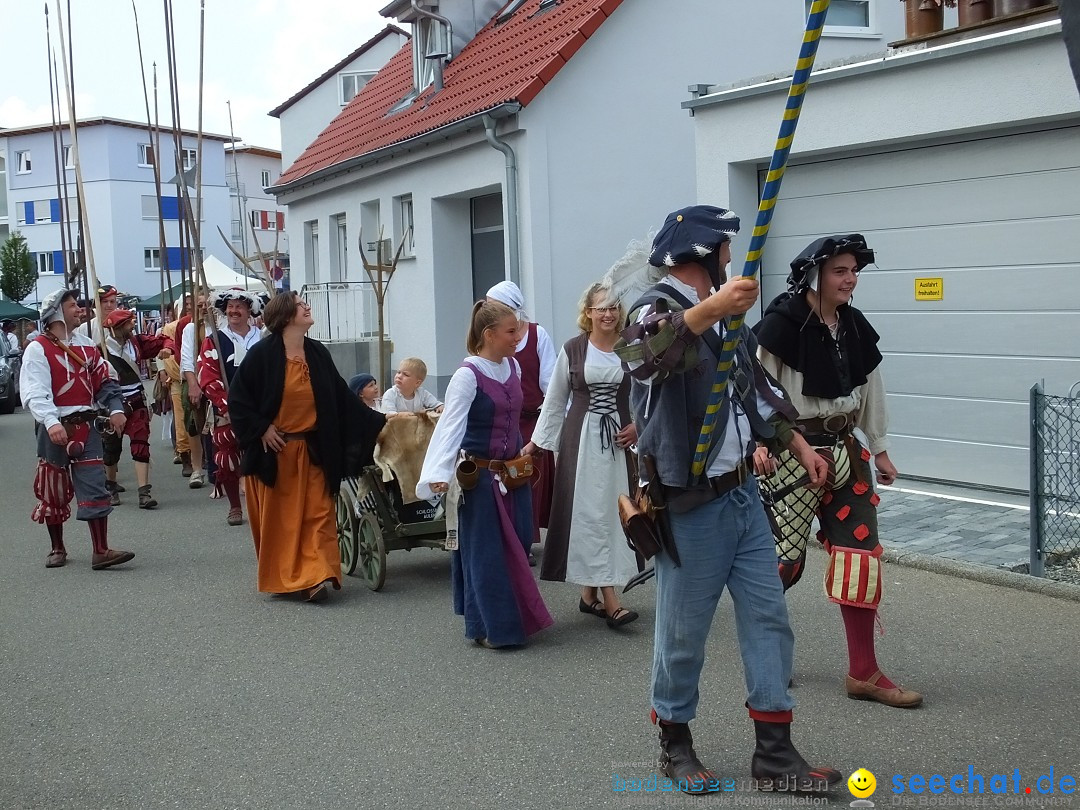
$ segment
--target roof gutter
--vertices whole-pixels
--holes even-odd
[[[483,120],[488,117],[497,120],[511,118],[522,110],[522,105],[516,101],[501,104],[491,109],[477,113],[430,131],[348,159],[305,175],[283,184],[269,187],[265,190],[276,196],[350,172],[398,155],[407,153],[421,147],[444,141],[453,136],[465,133],[483,126]]]
[[[510,145],[496,136],[496,120],[490,115],[484,114],[483,119],[486,139],[491,146],[503,153],[505,160],[505,194],[507,202],[508,266],[510,280],[520,287],[520,241],[518,221],[518,191],[516,154]]]

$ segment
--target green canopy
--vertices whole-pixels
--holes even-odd
[[[39,319],[39,314],[36,310],[25,307],[15,302],[5,299],[0,299],[0,319],[21,320],[30,320],[35,321]]]
[[[141,312],[162,311],[163,305],[168,306],[170,300],[174,302],[182,298],[183,284],[177,284],[169,291],[165,292],[164,301],[161,293],[154,296],[142,300],[136,305],[135,309]]]

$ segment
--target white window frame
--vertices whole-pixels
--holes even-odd
[[[307,239],[307,248],[308,252],[307,259],[309,264],[307,276],[310,282],[317,283],[319,280],[320,261],[319,248],[319,220],[313,220],[305,223],[305,228]]]
[[[38,276],[50,275],[54,275],[54,268],[53,253],[49,251],[47,252],[39,252],[34,254],[36,266],[37,265]]]
[[[377,73],[373,71],[346,71],[338,74],[339,105],[343,107],[347,105]],[[353,92],[346,98],[346,85],[347,81],[352,83],[354,87]],[[356,87],[357,81],[362,78],[364,83]]]
[[[154,168],[153,155],[153,144],[148,144],[140,143],[138,146],[138,167],[151,168]],[[152,157],[148,158],[148,153]]]
[[[270,186],[270,170],[261,170],[260,177],[260,185],[263,190]]]
[[[184,171],[189,170],[195,166],[197,159],[197,148],[181,148],[181,164]]]
[[[32,159],[30,150],[22,150],[15,153],[16,159],[16,174],[29,174],[32,170]]]
[[[445,26],[439,21],[421,16],[413,24],[412,50],[413,60],[413,80],[414,90],[417,94],[421,93],[434,82],[435,68],[433,60],[425,58],[433,43],[443,50],[449,53],[448,33]]]
[[[72,146],[68,144],[62,146],[62,154],[63,164],[65,169],[74,169],[74,158]]]
[[[161,253],[160,248],[152,248],[144,248],[144,270],[151,272],[159,272],[161,269]]]
[[[408,237],[403,246],[401,254],[402,258],[413,258],[415,254],[415,234],[413,197],[410,193],[394,198],[395,235],[394,250],[400,244],[404,235],[408,232]]]
[[[847,0],[851,2],[862,3],[867,7],[868,26],[861,26],[825,25],[822,32],[824,36],[863,38],[871,38],[880,37],[881,33],[878,26],[878,4],[881,0]],[[811,0],[805,0],[806,10],[808,14],[811,4]]]

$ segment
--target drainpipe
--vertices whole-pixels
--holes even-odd
[[[520,286],[519,234],[518,219],[517,161],[515,152],[506,142],[499,139],[496,134],[496,121],[489,115],[483,115],[486,139],[490,145],[505,155],[505,189],[507,201],[508,261],[509,279]]]
[[[434,20],[446,26],[447,32],[447,38],[446,53],[420,54],[421,58],[434,60],[435,73],[434,80],[436,94],[443,89],[443,74],[444,66],[451,60],[453,52],[453,28],[452,23],[448,18],[426,9],[420,7],[417,0],[411,0],[411,8],[419,16]]]

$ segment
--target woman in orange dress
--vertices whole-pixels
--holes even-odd
[[[241,472],[247,476],[248,510],[258,563],[258,588],[261,592],[296,595],[313,602],[325,600],[329,587],[340,589],[341,569],[333,501],[343,477],[358,475],[365,464],[370,463],[376,438],[386,419],[353,396],[323,345],[305,336],[313,321],[310,308],[291,291],[274,297],[262,314],[271,335],[253,346],[237,370],[229,391],[229,412],[242,454]]]

